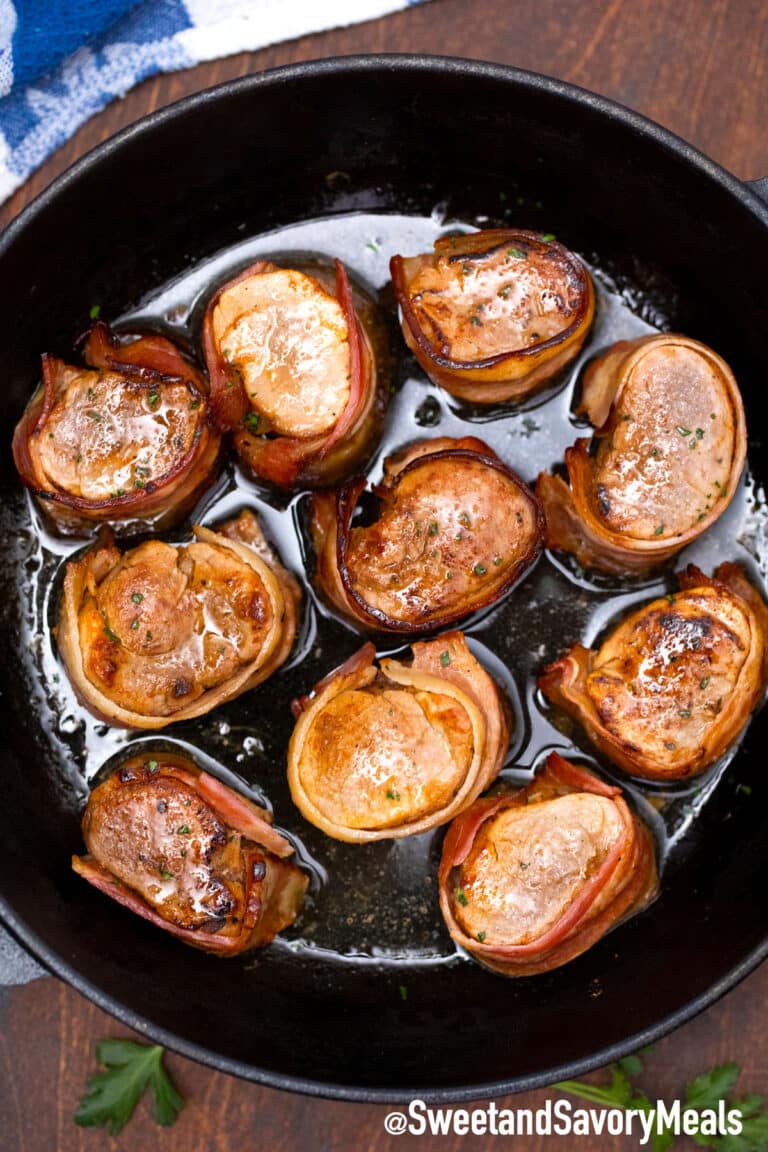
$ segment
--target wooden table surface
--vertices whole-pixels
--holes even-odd
[[[768,4],[761,0],[578,0],[438,0],[377,21],[298,40],[253,54],[243,54],[147,82],[91,120],[0,209],[2,227],[51,179],[92,146],[141,116],[184,95],[237,76],[304,59],[361,52],[419,52],[485,58],[548,73],[611,96],[673,129],[745,179],[768,175],[767,89],[768,85]],[[289,1152],[409,1148],[453,1150],[461,1146],[490,1147],[494,1141],[479,1137],[389,1138],[382,1127],[387,1108],[310,1100],[243,1083],[173,1056],[167,1061],[189,1104],[173,1129],[156,1128],[144,1103],[120,1138],[74,1127],[72,1114],[94,1062],[94,1041],[126,1031],[58,980],[48,979],[5,993],[2,1003],[0,1106],[0,1151],[67,1152],[118,1149],[122,1152]],[[650,1095],[678,1096],[685,1079],[721,1061],[736,1060],[743,1068],[740,1088],[760,1092],[768,1088],[768,1048],[765,1037],[768,965],[763,966],[723,1001],[658,1045],[647,1061],[646,1087]],[[637,1148],[636,1139],[602,1137],[577,1140],[580,1151]],[[532,1108],[552,1094],[542,1090],[496,1103]],[[511,1141],[530,1151],[572,1143],[552,1137]]]

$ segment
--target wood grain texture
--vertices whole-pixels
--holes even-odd
[[[768,175],[768,134],[765,129],[768,64],[768,4],[763,0],[586,0],[574,5],[555,0],[437,0],[381,20],[302,39],[257,53],[240,55],[148,81],[87,123],[0,211],[3,227],[52,179],[91,147],[141,116],[187,94],[234,77],[298,60],[363,52],[428,52],[490,59],[548,73],[606,94],[652,117],[682,135],[744,179]],[[408,1149],[455,1151],[459,1147],[491,1148],[495,1142],[484,1138],[389,1138],[382,1129],[386,1107],[332,1103],[290,1096],[214,1074],[179,1057],[168,1058],[172,1074],[190,1103],[173,1130],[157,1129],[145,1104],[120,1139],[76,1128],[71,1118],[88,1075],[94,1070],[94,1041],[126,1032],[69,988],[52,979],[6,993],[2,1005],[0,1100],[0,1149],[4,1152],[94,1152],[100,1150],[175,1152],[320,1152]],[[768,966],[764,966],[725,1000],[660,1044],[648,1060],[647,1091],[673,1099],[687,1078],[723,1060],[737,1060],[744,1068],[740,1089],[764,1092],[768,1083],[768,1050],[764,1036],[768,987]],[[636,1138],[578,1140],[579,1151],[636,1149]],[[556,1138],[518,1139],[507,1143],[532,1152],[571,1144]],[[533,1108],[552,1094],[539,1091],[496,1103]],[[637,995],[653,996],[653,988],[638,988]]]

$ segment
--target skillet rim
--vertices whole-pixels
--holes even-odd
[[[611,99],[553,77],[507,65],[450,56],[385,53],[322,58],[286,65],[228,81],[181,99],[151,113],[95,146],[57,177],[28,204],[0,235],[0,261],[16,240],[59,195],[76,186],[90,169],[119,150],[124,144],[162,124],[236,92],[265,88],[317,76],[391,71],[480,77],[526,89],[543,91],[561,101],[585,107],[650,140],[693,167],[698,176],[715,182],[757,218],[768,231],[768,201],[763,200],[755,182],[744,182],[670,130]],[[357,1087],[276,1073],[220,1054],[187,1040],[137,1014],[90,982],[31,929],[0,892],[0,921],[46,968],[126,1026],[177,1053],[222,1072],[270,1087],[314,1097],[373,1104],[401,1103],[416,1098],[432,1103],[457,1103],[497,1097],[541,1087],[597,1069],[654,1042],[708,1008],[750,974],[768,955],[768,931],[764,940],[703,993],[645,1029],[595,1053],[545,1071],[462,1087],[408,1089]]]

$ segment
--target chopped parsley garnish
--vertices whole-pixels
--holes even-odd
[[[89,314],[90,319],[95,320],[99,318],[100,314],[101,308],[100,304],[95,304],[90,307]]]
[[[399,985],[399,993],[401,1000],[405,1002],[407,1000],[408,992],[407,987],[403,985]]]
[[[91,410],[86,413],[89,418],[95,422],[100,422],[102,418],[101,413]]]
[[[697,439],[701,440],[704,436],[704,428],[697,427],[695,431],[695,435]]]
[[[691,714],[691,710],[687,708],[683,708],[678,711],[681,718],[690,718]]]
[[[478,942],[484,942],[486,938],[486,931],[482,931],[477,934],[477,938]]]
[[[654,532],[654,536],[658,536],[664,533],[664,526],[665,525],[661,524],[659,525],[658,525]]]
[[[105,634],[113,643],[120,644],[121,642],[119,638],[109,626],[105,625],[104,626],[103,630]]]
[[[147,762],[147,768],[151,773],[155,773],[158,769],[158,760],[152,759]]]
[[[511,290],[511,285],[507,285],[500,289],[497,293],[498,296],[505,299],[507,298]]]
[[[174,879],[174,874],[166,869],[164,868],[160,868],[160,873],[161,877],[165,880],[170,880]]]
[[[439,525],[437,521],[432,521],[429,526],[428,533],[431,536],[437,535],[439,531]]]
[[[686,428],[681,425],[677,425],[676,429],[679,434],[684,437],[687,437],[691,435],[691,430]]]
[[[508,255],[515,258],[520,259],[525,259],[526,255],[525,251],[517,247],[511,247],[508,251]]]
[[[191,827],[187,824],[183,824],[177,828],[176,832],[180,835],[189,835],[191,832]]]
[[[386,795],[389,800],[394,801],[399,801],[401,797],[400,798],[400,793],[391,789],[387,789]]]
[[[156,389],[152,389],[148,394],[147,398],[149,406],[153,408],[159,403],[160,397],[160,392]]]
[[[475,326],[480,326],[481,322],[479,317],[476,315],[472,315],[470,318],[470,322]]]
[[[450,655],[448,651],[443,651],[440,656],[440,662],[443,667],[450,665],[451,661]]]
[[[466,895],[461,887],[457,887],[456,892],[456,898],[459,904],[463,906],[467,906],[469,902]]]
[[[494,566],[499,566],[502,564],[503,560],[502,556],[498,554],[494,556],[493,561]]]
[[[257,433],[260,422],[260,414],[253,412],[246,415],[243,419],[243,423],[248,430],[253,433]]]
[[[482,576],[486,574],[487,570],[486,566],[481,563],[477,563],[474,567],[473,571],[476,576]]]
[[[130,626],[131,630],[137,630],[139,626],[139,620],[137,616],[132,619]]]
[[[90,402],[94,401],[96,397],[96,393],[92,387],[88,387],[87,392],[87,397]]]
[[[143,595],[139,592],[134,592],[131,597],[132,601],[137,604],[141,603],[143,599]]]
[[[671,741],[665,741],[665,748],[670,751],[676,750],[676,744]]]
[[[699,686],[701,690],[705,690],[709,684],[712,677],[708,675],[701,680]]]

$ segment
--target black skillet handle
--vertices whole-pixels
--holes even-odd
[[[768,177],[746,182],[748,188],[766,203],[768,203]]]

